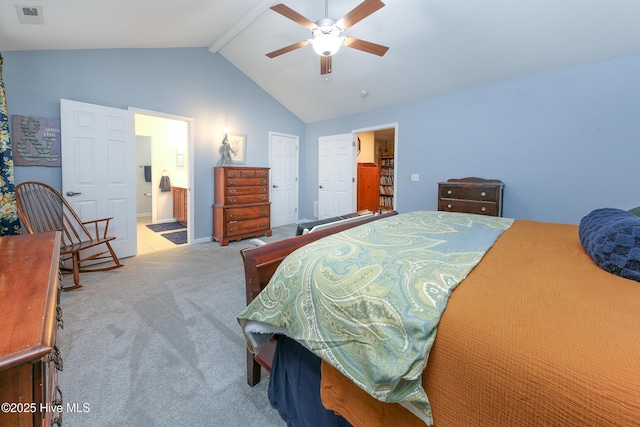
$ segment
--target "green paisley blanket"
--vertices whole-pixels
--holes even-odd
[[[280,265],[266,288],[238,317],[251,351],[256,352],[275,333],[282,333],[298,341],[314,353],[329,363],[375,398],[387,402],[400,402],[428,424],[432,424],[431,408],[420,379],[436,334],[437,326],[451,292],[468,274],[502,233],[512,225],[513,219],[454,213],[425,211],[401,214],[362,225],[315,241],[291,253]]]

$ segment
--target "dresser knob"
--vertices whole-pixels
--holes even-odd
[[[229,230],[232,232],[237,232],[238,230],[238,228],[236,227],[234,227]]]
[[[230,189],[229,192],[231,194],[236,194],[236,190],[234,189]]]
[[[486,211],[486,207],[483,206],[481,209],[482,212],[485,212]]]
[[[447,193],[447,194],[451,195],[449,194],[452,194],[452,190],[448,190]]]
[[[239,216],[236,214],[230,214],[230,218],[233,219],[237,218]]]
[[[263,215],[266,215],[267,214],[267,210],[262,210],[259,212]]]
[[[452,208],[452,204],[448,204],[447,206],[448,208]]]
[[[483,191],[481,194],[483,197],[486,196],[486,192]]]

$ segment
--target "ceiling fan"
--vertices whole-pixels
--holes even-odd
[[[281,4],[273,5],[271,9],[289,19],[310,30],[313,38],[301,41],[266,54],[270,58],[274,58],[280,55],[311,44],[315,52],[321,56],[321,75],[332,73],[332,57],[342,45],[376,55],[383,56],[389,48],[385,46],[351,37],[341,36],[342,32],[386,5],[379,0],[365,0],[338,21],[328,18],[328,0],[325,1],[325,18],[321,19],[314,23],[285,5]]]

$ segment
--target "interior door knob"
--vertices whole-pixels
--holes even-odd
[[[320,187],[318,188],[323,189],[323,186],[321,185],[318,186]]]
[[[66,196],[67,196],[71,197],[75,195],[79,195],[82,193],[78,192],[68,191],[67,193],[66,191]]]
[[[272,185],[272,188],[279,188],[278,185]]]

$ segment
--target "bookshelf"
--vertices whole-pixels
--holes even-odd
[[[393,210],[394,206],[394,156],[384,155],[380,157],[379,175],[380,179],[379,191],[380,189],[379,204],[379,211],[382,212]]]

